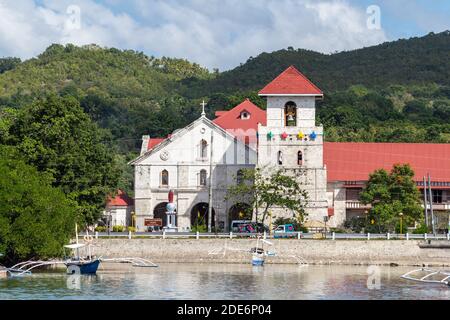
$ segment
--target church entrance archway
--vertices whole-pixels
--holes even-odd
[[[235,203],[229,210],[228,214],[230,223],[234,220],[252,220],[252,213],[251,206],[246,203]]]
[[[169,202],[163,202],[155,206],[155,207],[153,211],[153,217],[156,218],[162,219],[163,223],[162,224],[163,227],[167,225],[167,217],[166,213],[167,211],[166,207],[168,203]],[[177,216],[175,216],[175,222],[177,226]]]
[[[208,224],[208,210],[209,206],[208,203],[202,202],[200,202],[193,206],[192,210],[191,211],[191,228],[194,227],[198,226],[203,225],[207,228]],[[212,227],[214,227],[215,218],[215,211],[213,207],[212,209]]]

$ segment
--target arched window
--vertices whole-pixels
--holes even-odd
[[[285,126],[296,126],[297,124],[297,107],[295,103],[291,101],[285,104],[284,112],[285,114]]]
[[[279,165],[282,165],[283,163],[283,156],[282,151],[278,151],[278,156],[277,160]]]
[[[167,170],[163,170],[161,173],[161,185],[164,186],[168,186],[169,184],[169,174]]]
[[[298,165],[301,166],[303,165],[303,156],[302,151],[298,151]]]
[[[207,182],[207,174],[206,170],[202,169],[200,172],[199,179],[199,185],[202,186],[206,186]]]
[[[237,174],[236,181],[238,185],[243,183],[244,179],[244,173],[242,169],[239,169],[237,172]]]
[[[207,145],[208,145],[206,140],[202,139],[200,143],[200,158],[207,158]]]

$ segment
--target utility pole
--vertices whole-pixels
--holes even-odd
[[[210,153],[210,158],[209,187],[209,194],[208,215],[208,232],[211,233],[212,231],[212,208],[213,210],[212,201],[213,180],[212,178],[213,174],[213,131],[211,128],[211,132]]]
[[[435,234],[435,225],[433,209],[433,200],[431,186],[431,178],[429,172],[428,174],[428,185],[429,189],[428,190],[429,192],[430,208],[431,219],[432,229],[433,234]]]
[[[424,198],[425,216],[425,222],[427,227],[429,226],[428,211],[427,194],[427,185],[425,176],[423,176],[423,190]]]

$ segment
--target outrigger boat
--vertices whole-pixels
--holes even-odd
[[[87,229],[84,238],[85,243],[81,244],[79,243],[77,225],[75,225],[76,243],[74,244],[65,245],[64,248],[70,249],[75,252],[74,256],[66,260],[64,264],[66,265],[68,274],[96,274],[100,261],[98,258],[94,258],[92,254],[92,245],[93,237],[89,235]],[[80,249],[87,248],[88,250],[86,258],[80,257]]]
[[[90,243],[88,244],[72,244],[64,246],[64,247],[69,249],[76,250],[77,254],[72,258],[66,260],[64,264],[66,265],[68,274],[94,274],[96,273],[100,263],[100,259],[94,258],[91,254]],[[87,258],[82,258],[79,254],[79,249],[84,248],[89,247],[89,253]]]
[[[419,268],[421,269],[416,269],[408,272],[402,275],[401,278],[418,282],[433,284],[442,284],[446,285],[450,287],[450,271],[443,270],[439,270],[424,268]]]
[[[98,268],[101,262],[122,263],[130,263],[135,267],[159,267],[148,259],[127,257],[123,258],[103,258],[101,257],[97,258],[92,252],[92,247],[93,237],[86,232],[84,239],[85,243],[79,243],[78,237],[77,226],[75,226],[76,234],[76,243],[65,245],[64,248],[72,250],[73,252],[72,256],[66,259],[62,260],[38,261],[32,261],[32,260],[19,263],[7,269],[7,270],[11,276],[20,276],[30,274],[33,269],[45,266],[66,265],[68,274],[79,274],[83,275],[96,274]],[[80,253],[81,249],[88,249],[85,253],[84,258]]]
[[[265,257],[268,256],[275,256],[275,253],[269,251],[265,251],[264,248],[264,244],[273,245],[271,242],[264,239],[260,239],[260,237],[258,234],[257,239],[256,247],[252,248],[251,251],[252,255],[252,259],[251,261],[253,266],[263,266],[265,261]],[[260,244],[261,241],[261,246]]]
[[[295,259],[298,265],[303,266],[307,266],[308,262],[303,258],[301,256],[285,254],[279,254],[275,252],[264,249],[264,244],[273,245],[273,243],[263,238],[262,239],[259,233],[256,238],[257,239],[256,246],[249,249],[239,248],[228,246],[226,241],[224,246],[211,249],[207,254],[218,256],[220,255],[225,256],[229,252],[237,252],[248,253],[252,255],[251,264],[255,266],[263,266],[265,262],[265,257],[277,257],[282,258]]]

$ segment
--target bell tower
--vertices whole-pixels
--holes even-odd
[[[296,170],[301,173],[301,185],[308,192],[309,198],[306,210],[308,214],[307,219],[323,221],[324,217],[328,215],[326,189],[327,185],[326,170],[323,163],[323,126],[316,126],[315,115],[316,100],[323,97],[323,92],[294,67],[290,66],[282,73],[260,91],[259,95],[267,98],[267,125],[258,125],[258,167],[271,171],[281,169],[288,171]],[[274,215],[289,217],[293,215],[280,208]]]

